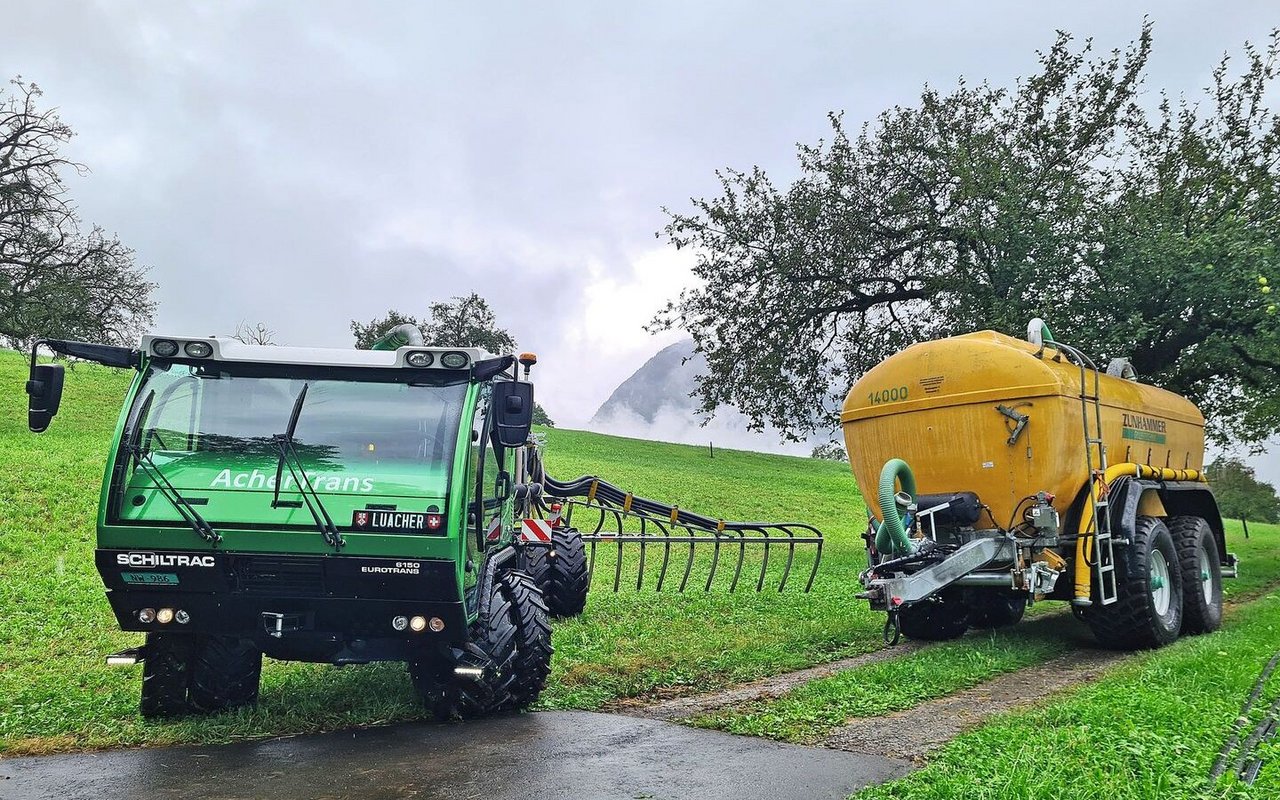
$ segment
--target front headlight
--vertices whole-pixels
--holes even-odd
[[[158,357],[167,358],[175,356],[179,351],[178,343],[171,340],[163,339],[153,341],[152,346],[153,353]]]
[[[212,354],[212,349],[211,345],[205,342],[196,341],[187,343],[184,348],[187,355],[196,358],[206,358]]]
[[[425,351],[415,351],[409,353],[406,357],[406,361],[411,367],[424,368],[431,366],[434,362],[434,357],[433,353]]]

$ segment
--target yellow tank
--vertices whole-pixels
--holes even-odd
[[[857,381],[845,399],[841,420],[853,473],[873,512],[880,471],[887,460],[901,457],[912,467],[921,494],[973,491],[989,507],[998,527],[1011,528],[1018,501],[1042,490],[1056,495],[1054,506],[1063,516],[1088,487],[1080,370],[1049,344],[1037,359],[1038,346],[990,330],[981,332],[914,345],[880,363]],[[1204,453],[1204,418],[1194,404],[1174,393],[1103,373],[1100,380],[1103,438],[1110,464],[1127,462],[1179,469],[1202,469]],[[1028,419],[1024,428],[1011,443],[1016,422],[997,408],[1001,406]],[[1088,371],[1087,388],[1093,392],[1093,371]]]

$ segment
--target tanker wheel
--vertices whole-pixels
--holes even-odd
[[[515,677],[510,690],[509,708],[522,708],[533,703],[544,687],[550,671],[552,654],[551,629],[548,610],[541,591],[529,576],[516,572],[506,574],[503,580],[510,597],[516,625],[516,656],[512,667]]]
[[[199,636],[197,640],[191,664],[189,702],[195,710],[206,713],[216,712],[253,704],[258,700],[262,660],[262,652],[251,640],[228,636]]]
[[[194,647],[193,636],[177,634],[148,633],[146,637],[144,666],[140,702],[140,713],[145,718],[168,718],[188,714],[192,710],[187,701],[191,659]]]
[[[1183,614],[1183,580],[1173,536],[1163,521],[1158,517],[1142,516],[1137,519],[1132,544],[1118,550],[1116,560],[1117,602],[1108,606],[1096,604],[1088,609],[1087,619],[1095,636],[1103,646],[1116,649],[1135,649],[1159,647],[1173,642],[1179,636]]]
[[[1182,574],[1183,590],[1183,610],[1182,631],[1191,635],[1215,631],[1221,626],[1223,607],[1221,560],[1216,539],[1207,522],[1202,518],[1190,516],[1170,517],[1169,527],[1177,549]]]
[[[1026,592],[1003,590],[972,590],[966,599],[969,612],[969,625],[976,628],[998,628],[1014,625],[1022,619],[1026,609],[1028,596]]]
[[[969,610],[958,595],[946,593],[914,604],[898,611],[901,632],[910,639],[929,641],[942,641],[957,638],[965,633],[969,624]]]

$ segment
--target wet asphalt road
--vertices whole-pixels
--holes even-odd
[[[544,712],[452,725],[420,724],[223,746],[162,748],[0,760],[0,799],[17,800],[40,798],[111,800],[118,798],[270,798],[277,800],[356,797],[366,800],[409,797],[489,800],[573,798],[637,800],[843,798],[861,787],[903,775],[911,768],[906,762],[830,750],[801,747],[650,720],[585,712]]]

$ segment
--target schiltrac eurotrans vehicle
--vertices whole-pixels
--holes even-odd
[[[516,467],[528,442],[534,401],[528,370],[536,358],[510,355],[496,356],[479,349],[423,347],[419,331],[402,325],[367,350],[253,346],[229,338],[147,335],[137,349],[54,340],[39,343],[57,353],[135,371],[107,458],[97,528],[96,564],[118,623],[125,630],[146,633],[144,646],[109,657],[114,663],[144,663],[140,711],[150,717],[211,712],[252,703],[257,699],[262,656],[342,665],[392,660],[407,661],[415,689],[438,716],[473,716],[532,703],[544,685],[552,652],[545,589],[571,594],[554,599],[572,614],[585,603],[586,574],[542,586],[522,570],[514,511],[528,491]],[[41,433],[59,409],[63,366],[38,362],[32,350],[29,427]],[[558,564],[582,571],[581,541]]]

